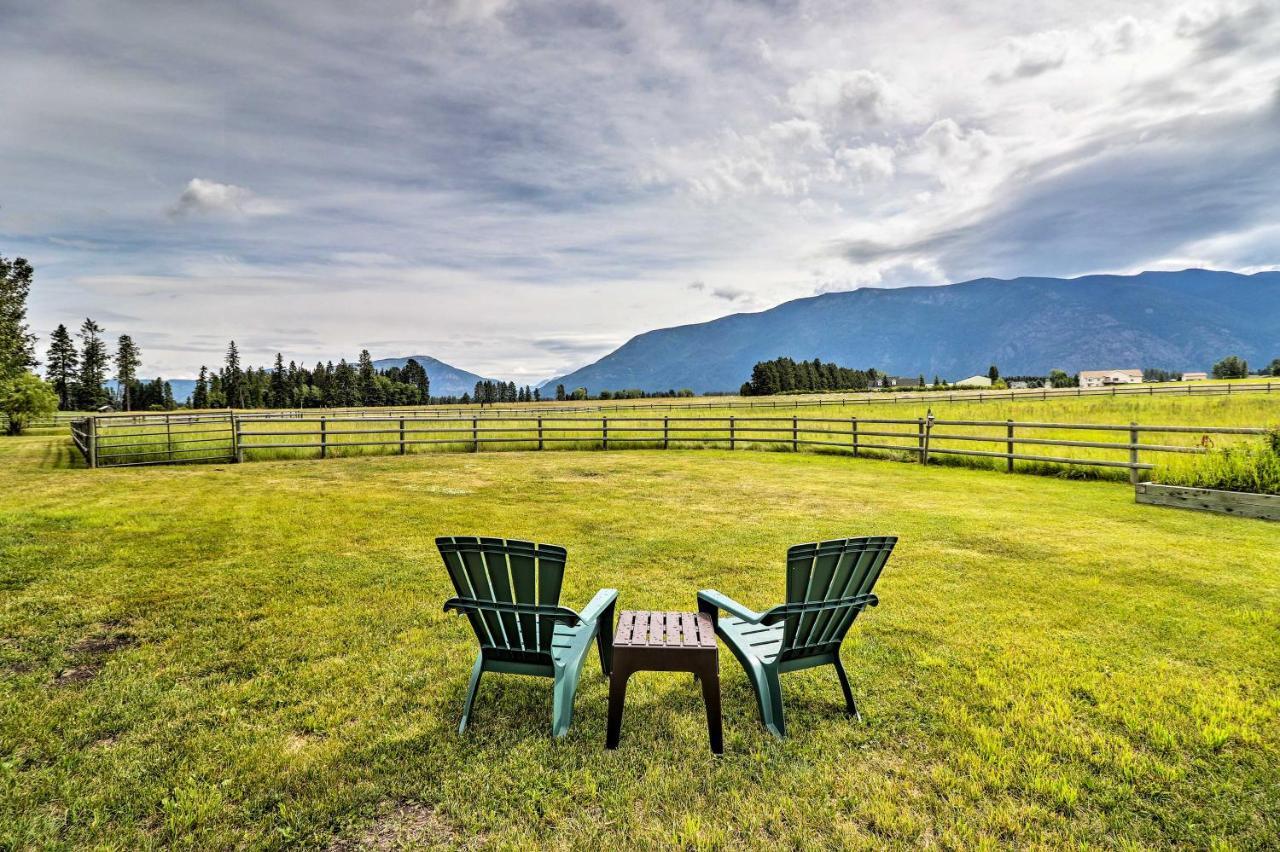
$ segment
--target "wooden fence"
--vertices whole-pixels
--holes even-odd
[[[236,411],[242,416],[259,418],[298,419],[318,416],[372,418],[391,417],[452,419],[463,415],[489,418],[541,414],[605,413],[610,412],[740,409],[770,411],[814,407],[893,404],[916,402],[975,402],[1046,401],[1060,398],[1138,396],[1218,396],[1247,393],[1280,393],[1280,380],[1260,380],[1255,382],[1207,383],[1173,383],[1111,386],[1100,388],[1057,388],[899,392],[895,391],[870,391],[851,394],[814,394],[761,397],[704,397],[682,402],[646,399],[619,401],[552,402],[547,400],[513,406],[442,406],[282,409]],[[95,415],[105,422],[160,423],[171,417],[215,420],[228,417],[230,409],[190,412],[136,412]],[[87,415],[58,413],[52,421],[40,425],[60,425]]]
[[[1016,461],[1051,466],[1124,469],[1136,483],[1154,455],[1203,453],[1211,435],[1262,436],[1264,428],[1054,423],[1037,421],[857,418],[812,418],[753,415],[718,417],[546,416],[524,412],[502,418],[474,416],[454,418],[398,416],[280,416],[256,414],[197,414],[145,419],[85,418],[72,424],[72,438],[90,467],[219,461],[238,462],[257,457],[327,457],[351,451],[403,453],[420,449],[479,452],[486,448],[541,450],[558,447],[588,449],[719,447],[730,449],[820,449],[894,456],[924,463],[943,457],[991,459],[1013,472]],[[1097,433],[1116,440],[1093,440],[1050,433]]]

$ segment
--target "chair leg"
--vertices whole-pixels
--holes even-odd
[[[762,724],[775,736],[781,739],[785,737],[785,726],[783,718],[782,699],[778,669],[774,667],[761,665],[757,667],[748,668],[747,672],[756,692]]]
[[[834,664],[845,698],[847,713],[855,718],[858,722],[862,722],[862,718],[859,712],[851,690],[846,672],[838,655],[837,654]]]
[[[779,739],[785,738],[785,727],[783,705],[783,699],[778,668],[772,666],[763,668],[763,676],[768,686],[769,693],[768,714],[764,721],[765,727]]]
[[[553,737],[559,738],[567,735],[572,719],[574,698],[578,684],[579,670],[576,666],[566,668],[558,668],[555,673],[553,692],[553,710],[552,731]]]
[[[458,728],[458,732],[463,733],[468,725],[479,683],[484,670],[484,660],[483,655],[479,655],[474,665],[464,703],[463,713]]]

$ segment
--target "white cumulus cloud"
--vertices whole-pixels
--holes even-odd
[[[177,218],[192,214],[214,214],[238,216],[263,216],[276,215],[284,212],[283,206],[274,201],[260,197],[247,188],[200,178],[192,178],[174,204],[169,209],[169,216]]]

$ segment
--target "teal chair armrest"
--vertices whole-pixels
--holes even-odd
[[[619,592],[615,589],[601,589],[585,607],[579,613],[580,618],[585,622],[594,622],[610,607],[615,603]],[[612,631],[612,624],[608,628]]]
[[[746,622],[756,624],[760,623],[764,617],[764,614],[753,611],[742,605],[725,595],[715,590],[700,590],[697,594],[700,612],[711,614],[713,621],[717,619],[718,610],[722,610]]]

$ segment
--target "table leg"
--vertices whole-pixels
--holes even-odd
[[[708,667],[703,670],[700,674],[703,696],[706,709],[710,746],[713,753],[720,754],[724,753],[722,726],[721,697],[718,673],[718,661],[713,657]]]
[[[619,743],[621,726],[626,694],[627,682],[631,673],[630,668],[615,655],[610,680],[606,745],[606,749],[616,749]]]

